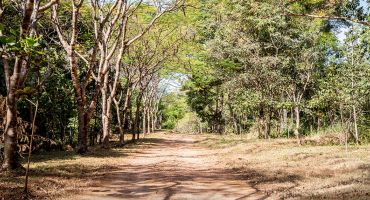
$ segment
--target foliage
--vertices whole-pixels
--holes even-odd
[[[173,93],[169,93],[163,97],[160,105],[160,109],[162,113],[163,118],[162,127],[166,129],[174,129],[179,121],[180,120],[184,117],[186,112],[187,112],[187,106],[185,96],[180,94]]]
[[[198,33],[197,43],[203,45],[203,51],[192,59],[190,72],[191,76],[184,88],[187,92],[189,105],[203,121],[208,122],[208,128],[213,132],[227,132],[231,129],[235,133],[248,132],[253,125],[257,126],[260,137],[276,137],[296,134],[308,134],[313,131],[329,125],[342,124],[342,129],[339,133],[349,132],[355,140],[355,122],[360,124],[362,141],[367,141],[368,134],[362,126],[368,121],[369,88],[368,84],[369,62],[368,27],[343,21],[325,20],[317,18],[299,17],[292,15],[286,15],[286,12],[308,14],[321,16],[330,15],[340,15],[365,21],[369,13],[365,11],[366,2],[354,1],[333,2],[325,1],[294,1],[283,6],[277,1],[214,1],[200,1],[201,10],[197,12],[197,19],[194,25]],[[337,30],[343,30],[348,29],[346,36],[338,37]],[[353,118],[357,115],[358,121]]]

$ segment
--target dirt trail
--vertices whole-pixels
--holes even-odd
[[[178,200],[183,199],[218,199],[222,200],[233,199],[263,199],[268,198],[264,194],[237,177],[226,171],[219,166],[215,155],[218,152],[200,147],[194,137],[181,135],[171,135],[167,134],[168,137],[153,139],[155,142],[139,152],[129,155],[127,161],[120,166],[120,170],[108,172],[104,179],[97,180],[93,187],[87,189],[73,199],[90,200],[95,199],[100,200],[105,199],[109,200],[122,199],[146,199],[161,200],[174,199]]]

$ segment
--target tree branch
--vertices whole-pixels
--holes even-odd
[[[370,22],[360,20],[347,17],[339,16],[324,16],[309,14],[301,14],[288,12],[288,13],[284,14],[287,16],[294,17],[302,17],[317,18],[321,19],[336,20],[345,21],[360,24],[370,27]]]
[[[45,5],[40,7],[38,11],[39,13],[43,12],[47,10],[52,6],[55,4],[58,4],[59,2],[59,0],[52,0],[46,4]]]

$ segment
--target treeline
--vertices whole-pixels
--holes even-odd
[[[369,2],[365,1],[343,1],[339,2],[327,1],[202,1],[202,9],[199,19],[198,30],[199,34],[198,43],[204,46],[204,51],[194,56],[196,58],[191,69],[192,74],[185,88],[189,104],[206,125],[207,130],[216,133],[225,133],[232,132],[238,134],[249,132],[257,132],[260,138],[283,137],[296,137],[300,144],[302,136],[317,132],[327,128],[336,128],[337,133],[342,136],[344,142],[352,141],[358,143],[370,141],[370,48]]]
[[[1,0],[0,5],[0,50],[1,54],[0,69],[0,91],[5,100],[5,112],[0,117],[2,135],[0,145],[4,147],[2,170],[11,170],[21,167],[19,157],[19,140],[25,137],[30,141],[33,118],[35,120],[35,135],[44,137],[60,143],[74,145],[79,153],[85,153],[90,145],[100,143],[105,148],[109,148],[109,138],[114,133],[120,133],[120,143],[124,145],[124,134],[132,134],[132,142],[139,138],[140,133],[150,133],[161,126],[160,101],[165,92],[160,83],[163,77],[169,72],[168,68],[176,66],[176,56],[181,49],[183,43],[191,37],[184,19],[185,0],[165,1],[129,1],[125,0],[103,1],[65,0],[37,1],[33,0],[17,1]],[[20,121],[28,122],[27,130],[20,128]]]
[[[100,144],[105,148],[109,148],[109,138],[115,133],[119,133],[120,143],[124,144],[125,135],[130,134],[132,141],[138,139],[141,133],[149,133],[158,128],[174,128],[178,122],[188,111],[182,94],[168,94],[164,88],[172,82],[162,83],[171,76],[189,77],[183,88],[186,92],[188,104],[201,120],[199,126],[201,130],[219,133],[232,132],[238,134],[255,131],[263,138],[296,136],[299,143],[302,136],[330,127],[338,127],[345,140],[357,143],[366,142],[370,139],[370,106],[369,3],[363,0],[333,1],[301,0],[297,1],[211,0],[134,1],[122,0],[104,1],[66,0],[24,0],[18,1],[0,0],[0,93],[3,97],[0,106],[4,107],[0,120],[1,137],[0,150],[4,147],[2,170],[9,170],[21,167],[19,159],[19,145],[30,141],[34,121],[35,137],[72,145],[80,153],[86,153],[89,145]]]

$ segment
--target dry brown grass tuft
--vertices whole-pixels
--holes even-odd
[[[210,148],[217,149],[221,152],[220,159],[226,168],[233,169],[239,176],[243,176],[245,180],[259,190],[264,192],[273,198],[282,199],[290,198],[297,199],[370,199],[370,145],[358,146],[351,146],[347,152],[343,146],[314,146],[310,145],[298,146],[294,140],[277,139],[275,140],[249,140],[241,138],[209,135],[206,139],[200,140],[202,144]]]

